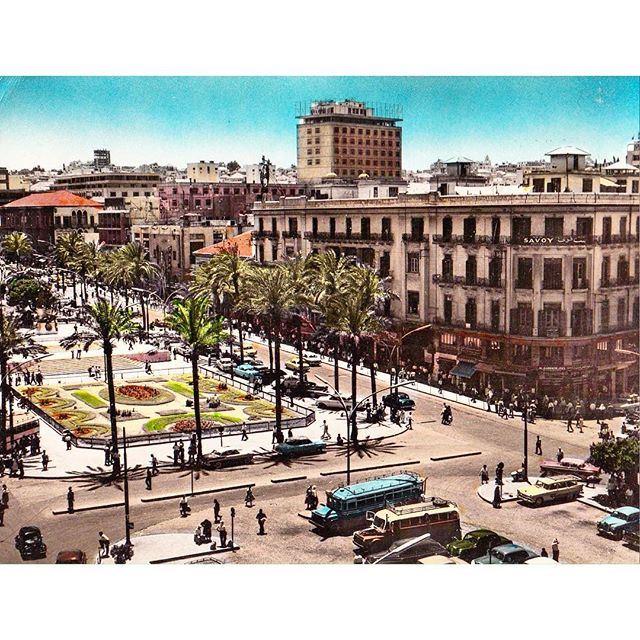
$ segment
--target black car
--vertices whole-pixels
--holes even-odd
[[[414,544],[409,545],[410,541],[404,540],[399,540],[395,542],[386,550],[367,556],[366,564],[417,564],[420,559],[436,555],[447,557],[451,557],[451,555],[443,545],[430,538],[426,538]],[[401,547],[406,547],[400,551],[396,551]]]
[[[411,411],[415,409],[415,401],[409,397],[406,393],[401,392],[397,393],[393,393],[383,396],[383,402],[384,406],[394,409],[399,410]]]
[[[301,397],[305,396],[317,398],[328,393],[328,385],[319,385],[305,379],[301,385],[298,377],[289,377],[282,381],[282,387],[285,394]]]
[[[46,557],[47,547],[43,540],[41,532],[39,528],[34,526],[27,526],[21,528],[15,539],[15,547],[20,553],[23,560]]]

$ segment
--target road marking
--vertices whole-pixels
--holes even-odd
[[[420,464],[420,460],[415,460],[413,461],[407,461],[403,462],[380,465],[368,467],[358,468],[353,468],[350,470],[352,473],[393,467],[402,466],[408,466],[413,465]],[[333,475],[346,474],[346,469],[334,471],[324,472],[320,472],[320,476],[329,476]]]
[[[439,461],[457,458],[464,457],[480,455],[483,453],[480,451],[475,451],[473,452],[467,452],[442,456],[430,457],[431,461]]]
[[[195,491],[193,493],[185,492],[177,494],[147,498],[141,498],[141,502],[146,503],[168,500],[177,499],[187,496],[192,497],[214,493],[218,493],[222,492],[255,487],[255,483],[246,483],[244,484],[231,486],[227,487],[217,488]]]
[[[53,515],[72,515],[76,513],[95,510],[111,508],[122,507],[124,506],[124,502],[120,502],[118,503],[111,503],[107,504],[76,508],[72,511],[66,510],[52,511]]]
[[[306,474],[302,476],[296,476],[287,478],[271,479],[272,484],[273,483],[282,483],[295,481],[307,479],[307,478]]]

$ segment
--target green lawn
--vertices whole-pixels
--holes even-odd
[[[168,425],[183,419],[194,418],[195,413],[184,413],[167,416],[162,416],[151,419],[145,423],[144,428],[145,432],[159,432],[164,430]],[[200,417],[204,420],[213,420],[222,424],[233,424],[242,422],[241,418],[235,416],[231,416],[217,412],[210,413],[202,413]]]
[[[193,388],[189,385],[185,383],[181,382],[173,381],[167,381],[163,386],[173,391],[189,398],[193,398]]]
[[[103,400],[95,394],[85,390],[79,390],[72,393],[74,397],[83,402],[92,408],[96,409],[101,408],[108,406],[108,404]]]

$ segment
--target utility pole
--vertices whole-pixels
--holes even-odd
[[[127,457],[127,449],[126,430],[123,426],[123,454],[124,476],[124,495],[125,517],[125,538],[127,547],[132,546],[130,535],[130,532],[133,527],[133,523],[130,520],[130,510],[129,493],[128,480]]]

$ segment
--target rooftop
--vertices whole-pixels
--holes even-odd
[[[43,207],[85,207],[102,208],[104,205],[96,201],[85,198],[68,191],[61,190],[39,193],[34,193],[4,205],[4,208]]]
[[[237,247],[238,252],[240,257],[248,258],[252,258],[252,251],[251,232],[248,231],[218,243],[204,247],[194,252],[194,255],[201,256],[209,256],[217,254],[226,250],[230,250]]]
[[[545,155],[550,156],[576,155],[589,156],[592,154],[582,149],[578,148],[574,146],[565,146],[557,148],[545,153]]]

